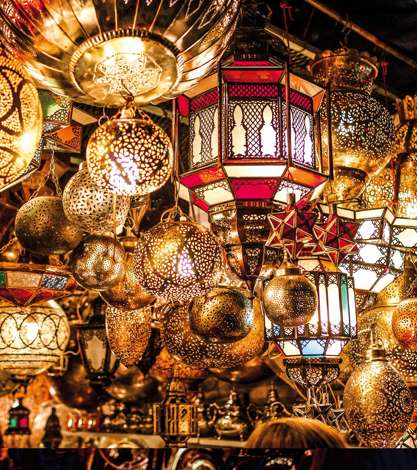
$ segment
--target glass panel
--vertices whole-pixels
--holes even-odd
[[[357,321],[356,308],[355,295],[354,288],[350,287],[348,292],[349,296],[349,300],[350,318],[350,324],[352,328],[356,328]]]
[[[322,282],[326,279],[320,279],[320,282],[318,290],[319,298],[320,320],[323,329],[323,333],[327,335],[328,325],[328,317],[329,319],[328,305],[327,292],[326,285]],[[314,318],[308,324],[314,324]]]
[[[340,279],[340,298],[341,302],[342,310],[341,320],[343,321],[343,326],[349,325],[350,320],[349,315],[350,306],[349,303],[349,296],[348,289],[347,280],[346,276],[341,274],[339,277]],[[341,328],[341,331],[343,331],[343,328]]]
[[[302,350],[302,354],[305,356],[320,356],[324,355],[324,353],[325,349],[323,344],[317,340],[313,340],[311,341],[307,341],[305,345],[303,346]]]

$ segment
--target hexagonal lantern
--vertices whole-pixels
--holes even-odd
[[[252,285],[260,272],[264,255],[264,244],[269,232],[267,214],[280,209],[287,204],[290,192],[297,201],[325,181],[326,177],[319,171],[321,167],[321,155],[315,145],[318,130],[316,116],[321,104],[324,93],[322,88],[288,71],[288,67],[277,60],[277,52],[271,53],[274,44],[266,33],[240,30],[233,55],[222,62],[219,72],[201,81],[199,85],[178,99],[180,114],[189,121],[187,171],[180,176],[181,193],[200,209],[208,214],[213,231],[221,237],[229,257],[230,263],[239,276]],[[254,37],[259,41],[256,46],[247,39]]]

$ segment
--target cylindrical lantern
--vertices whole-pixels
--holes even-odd
[[[130,206],[130,198],[126,196],[116,196],[108,188],[95,185],[85,165],[81,164],[80,168],[76,174],[71,178],[65,187],[63,194],[63,206],[66,217],[74,224],[89,233],[97,232],[112,231],[124,225]]]
[[[225,50],[232,35],[239,11],[240,0],[221,0],[207,4],[203,2],[171,0],[147,0],[144,5],[137,0],[117,2],[106,0],[98,4],[81,2],[74,5],[70,0],[54,0],[28,4],[28,10],[22,11],[20,0],[12,0],[0,6],[0,12],[5,46],[23,59],[26,68],[42,87],[75,100],[98,106],[123,106],[127,97],[133,97],[138,105],[168,99],[192,87],[213,69]]]
[[[328,119],[326,106],[322,106],[321,117],[321,133],[324,162],[325,166],[329,166],[328,143],[330,136],[332,140],[332,155],[335,172],[335,179],[330,184],[328,197],[337,201],[343,201],[355,198],[363,191],[368,177],[384,168],[387,162],[394,155],[394,127],[389,111],[378,101],[371,96],[373,82],[378,72],[378,65],[377,60],[365,53],[360,53],[356,50],[344,48],[333,52],[328,50],[320,54],[311,65],[311,71],[314,77],[319,83],[330,86],[331,137],[328,133]]]
[[[23,67],[13,59],[0,53],[0,92],[2,96],[0,110],[0,159],[1,163],[0,176],[0,190],[4,191],[7,188],[17,183],[22,179],[28,176],[36,167],[30,168],[41,139],[43,118],[41,105],[37,90],[30,80]]]
[[[100,125],[92,134],[87,144],[86,157],[89,175],[94,183],[99,187],[107,189],[116,194],[124,196],[142,196],[150,194],[163,186],[171,175],[173,162],[173,149],[170,139],[163,129],[153,123],[149,116],[132,108],[124,108],[119,117],[112,118]]]
[[[20,378],[26,378],[38,374],[59,363],[64,354],[69,340],[70,330],[66,315],[60,306],[54,300],[49,302],[22,308],[1,304],[0,309],[0,369],[5,370]]]

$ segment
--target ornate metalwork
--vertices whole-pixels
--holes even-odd
[[[107,306],[105,313],[106,332],[111,349],[120,362],[127,367],[133,366],[139,362],[146,350],[151,333],[151,321],[152,313],[151,309],[147,307],[140,309],[126,311]]]
[[[344,389],[344,406],[346,418],[351,428],[357,435],[360,441],[368,447],[393,447],[398,439],[397,433],[404,433],[409,425],[413,411],[413,402],[411,394],[402,378],[393,366],[389,363],[381,343],[377,343],[374,336],[371,340],[371,345],[367,352],[367,359],[353,371]]]
[[[70,332],[69,325],[65,314],[61,307],[54,301],[28,307],[15,307],[2,304],[0,308],[0,369],[5,370],[19,378],[26,378],[38,374],[59,363],[66,349],[69,340]]]
[[[220,279],[223,259],[221,249],[212,233],[201,226],[192,222],[162,222],[143,234],[135,255],[135,273],[141,286],[151,294],[173,301],[182,301],[189,300],[198,295],[204,295],[214,287]]]
[[[175,0],[148,0],[142,4],[137,0],[126,0],[122,2],[111,0],[99,5],[81,3],[74,7],[69,1],[55,0],[46,4],[29,4],[29,14],[23,12],[19,1],[9,0],[1,5],[2,33],[6,39],[6,46],[13,51],[17,50],[27,69],[42,87],[75,100],[99,106],[123,106],[126,96],[132,96],[139,105],[172,98],[190,88],[198,82],[213,69],[227,47],[236,22],[240,4],[239,0],[212,1],[209,6],[200,0],[189,0],[182,2]],[[68,25],[79,25],[70,29]],[[54,65],[50,66],[51,59]]]
[[[112,231],[121,226],[123,226],[130,208],[130,198],[126,196],[119,196],[115,195],[107,188],[95,185],[85,166],[82,164],[77,173],[70,179],[65,187],[63,194],[63,206],[66,217],[74,224],[89,233],[97,232]],[[113,208],[115,208],[115,213],[113,217]]]
[[[162,334],[163,340],[169,352],[174,356],[179,358],[185,363],[192,366],[219,368],[227,368],[236,367],[243,364],[262,352],[264,345],[264,319],[263,314],[256,298],[254,301],[254,322],[251,330],[244,338],[231,343],[218,343],[208,342],[193,333],[190,326],[189,315],[189,305],[173,306],[165,316],[163,323]]]
[[[226,342],[235,341],[244,338],[249,332],[253,326],[253,320],[254,314],[251,296],[249,292],[234,288],[224,287],[217,287],[204,296],[196,297],[193,299],[190,307],[190,326],[192,331],[208,341],[219,342]]]
[[[88,235],[83,240],[71,254],[69,265],[72,273],[76,281],[83,287],[87,289],[106,290],[116,285],[123,280],[125,272],[125,261],[126,257],[125,252],[122,246],[117,240],[110,236],[102,235]]]
[[[69,221],[65,216],[61,197],[55,196],[39,196],[30,200],[20,207],[16,215],[15,222],[15,230],[17,238],[23,247],[32,252],[44,255],[58,255],[63,254],[73,249],[80,243],[83,234],[81,229]]]
[[[0,136],[1,141],[0,158],[1,163],[0,170],[0,190],[4,190],[20,181],[23,177],[28,176],[34,170],[30,168],[31,163],[34,158],[40,142],[42,130],[42,109],[37,90],[20,64],[2,53],[0,57],[0,88],[2,99],[2,108],[0,120],[1,129]]]
[[[403,346],[417,352],[417,300],[415,297],[407,299],[400,302],[392,317],[392,328],[394,336],[399,342]]]
[[[134,108],[124,108],[120,116],[110,119],[96,129],[91,136],[87,145],[86,156],[88,171],[91,178],[96,185],[109,190],[121,196],[143,196],[155,191],[164,185],[171,174],[173,163],[173,151],[171,142],[165,131],[153,123],[149,116],[142,112],[138,114]]]
[[[263,292],[262,299],[265,312],[271,322],[286,327],[296,327],[308,323],[314,315],[318,305],[318,300],[316,287],[307,277],[302,274],[302,270],[298,267],[286,261],[276,270],[273,278],[269,280]]]
[[[289,359],[284,359],[284,363],[286,367],[286,374],[291,380],[306,388],[317,388],[328,384],[336,379],[339,374],[339,365],[342,359],[338,358],[303,358]]]

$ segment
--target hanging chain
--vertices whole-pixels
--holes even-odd
[[[62,190],[59,183],[59,179],[56,172],[55,156],[55,152],[53,151],[51,156],[50,165],[50,173],[51,179],[54,185],[56,193],[58,196],[62,197]]]

